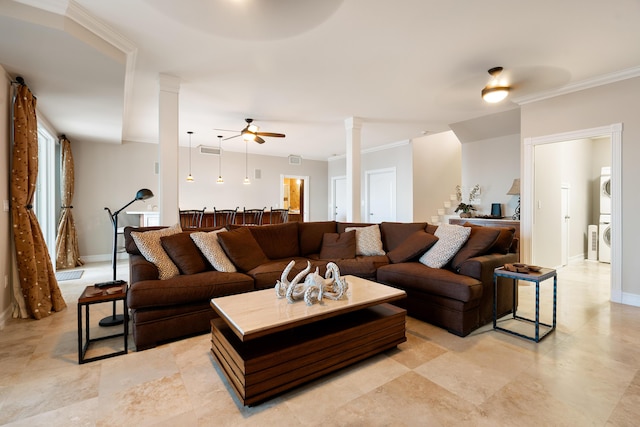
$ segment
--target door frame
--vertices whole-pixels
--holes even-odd
[[[303,205],[303,222],[309,222],[310,213],[309,210],[310,203],[309,203],[311,191],[310,184],[310,177],[308,176],[285,174],[281,174],[280,177],[279,188],[280,186],[280,194],[279,203],[282,203],[284,199],[284,187],[283,183],[285,178],[294,179],[299,179],[303,181],[304,190]]]
[[[328,209],[328,218],[332,220],[336,220],[336,209],[335,211],[336,203],[336,184],[338,180],[344,179],[346,185],[346,180],[347,178],[345,174],[340,176],[335,176],[331,177],[331,192],[330,203]]]
[[[392,214],[394,221],[397,217],[397,172],[396,167],[392,167],[388,168],[385,168],[369,170],[365,171],[365,210],[364,212],[366,217],[364,222],[368,223],[370,215],[370,193],[369,195],[370,187],[369,180],[372,175],[376,174],[392,172],[393,174],[393,193]]]
[[[562,183],[560,188],[561,192],[561,215],[565,214],[561,219],[562,222],[561,227],[562,233],[561,240],[561,260],[560,265],[563,266],[568,265],[570,259],[569,252],[570,254],[571,231],[570,223],[571,211],[570,207],[571,203],[571,192],[569,183]],[[564,205],[566,201],[566,211],[563,212],[562,208]],[[564,199],[566,194],[566,200]]]
[[[521,187],[521,228],[522,258],[524,262],[531,262],[532,248],[532,236],[534,204],[534,149],[536,145],[555,143],[573,140],[609,136],[611,141],[611,192],[612,202],[611,225],[612,230],[611,262],[610,293],[612,302],[623,303],[622,282],[622,242],[621,223],[622,205],[621,201],[622,151],[622,122],[606,126],[535,137],[526,137],[523,141],[523,171]]]

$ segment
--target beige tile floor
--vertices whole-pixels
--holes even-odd
[[[202,335],[158,347],[83,365],[77,365],[77,298],[84,286],[111,277],[109,264],[85,265],[82,279],[59,282],[69,308],[43,320],[11,320],[0,333],[0,424],[34,426],[68,426],[161,425],[207,426],[266,425],[292,426],[339,425],[348,426],[501,425],[625,426],[640,425],[640,308],[609,303],[608,266],[592,262],[579,262],[559,271],[558,329],[538,345],[485,327],[463,339],[410,317],[407,322],[407,342],[394,349],[294,390],[258,406],[246,408],[239,405],[210,355],[209,335]],[[531,315],[534,286],[520,282],[520,313]],[[542,296],[542,318],[550,319],[551,283],[544,283]],[[110,311],[108,304],[91,312],[96,321]],[[127,264],[119,264],[119,277],[126,278]],[[103,345],[116,348],[120,340]]]

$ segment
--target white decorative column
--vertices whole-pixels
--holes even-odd
[[[159,79],[159,183],[157,196],[160,215],[160,225],[171,225],[179,222],[178,213],[179,198],[178,187],[178,137],[179,127],[178,123],[179,115],[179,94],[180,80],[176,77],[160,73]]]
[[[356,117],[352,117],[345,120],[346,134],[346,170],[347,192],[347,222],[362,222],[361,213],[361,135],[362,119]]]

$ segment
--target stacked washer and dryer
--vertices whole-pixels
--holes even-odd
[[[611,167],[601,167],[600,188],[600,214],[598,236],[598,259],[600,262],[611,263],[611,229],[610,225],[611,221]]]

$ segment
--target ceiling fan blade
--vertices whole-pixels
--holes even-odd
[[[285,134],[280,133],[264,132],[256,132],[256,135],[271,137],[285,137]]]
[[[266,141],[265,140],[261,138],[262,137],[256,135],[255,138],[255,142],[260,143],[258,144],[262,144]]]
[[[241,134],[239,134],[225,138],[222,139],[222,141],[224,141],[235,138],[241,136]]]

